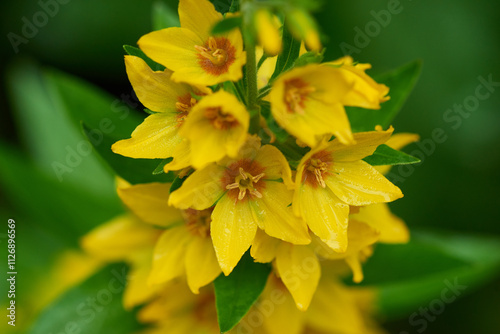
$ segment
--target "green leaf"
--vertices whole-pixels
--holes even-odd
[[[269,83],[271,83],[283,72],[287,71],[293,67],[295,62],[299,56],[300,50],[301,42],[293,38],[288,29],[283,29],[283,38],[282,36],[283,44],[283,48],[282,53],[278,56],[276,66],[272,76],[271,77]]]
[[[148,57],[143,51],[138,48],[128,45],[124,45],[123,47],[126,53],[129,55],[138,57],[144,60],[151,69],[155,71],[163,71],[166,67],[162,65],[157,63]]]
[[[89,127],[83,123],[82,126],[85,134],[92,145],[102,158],[112,169],[116,174],[132,184],[155,182],[171,182],[174,178],[173,172],[166,173],[155,175],[152,173],[163,160],[161,159],[135,159],[122,156],[111,151],[111,147],[116,141],[105,134]]]
[[[173,181],[169,190],[170,193],[180,188],[189,175],[190,175],[195,171],[193,170],[192,170],[183,177],[177,176]]]
[[[36,220],[36,225],[48,231],[63,244],[70,246],[77,246],[78,239],[94,227],[106,221],[123,212],[122,206],[114,192],[113,197],[106,199],[91,195],[82,191],[80,187],[76,187],[70,183],[56,181],[34,165],[28,160],[0,142],[0,155],[3,161],[0,165],[0,183],[2,191],[15,210]]]
[[[374,153],[370,156],[364,158],[363,160],[373,166],[390,165],[402,165],[419,163],[422,161],[415,157],[409,155],[405,153],[394,149],[384,144],[378,146]]]
[[[236,17],[229,17],[225,18],[217,23],[216,23],[212,29],[212,34],[217,35],[219,35],[228,32],[241,26],[242,24],[242,19],[241,15]]]
[[[232,0],[231,5],[229,9],[230,14],[231,13],[235,13],[239,11],[240,11],[240,1],[238,0]]]
[[[137,322],[135,312],[128,312],[123,309],[122,298],[126,283],[127,267],[123,264],[115,264],[105,268],[78,286],[71,289],[60,297],[42,312],[29,333],[34,334],[61,333],[76,332],[77,328],[79,333],[108,334],[118,334],[135,332],[144,327]]]
[[[327,49],[323,49],[320,53],[314,52],[312,51],[305,53],[298,58],[295,62],[294,67],[298,67],[307,65],[309,64],[320,63],[322,62],[324,58],[324,54],[326,50]]]
[[[387,85],[390,89],[389,95],[391,99],[381,104],[381,110],[372,110],[350,107],[346,108],[347,114],[349,118],[353,132],[369,131],[373,131],[376,125],[380,125],[384,128],[388,127],[401,109],[410,94],[416,83],[420,74],[422,65],[421,61],[415,61],[397,69],[387,73],[373,77],[378,82]]]
[[[152,14],[153,30],[159,30],[172,27],[180,27],[180,22],[179,17],[177,12],[167,5],[161,1],[156,1],[152,7]]]
[[[9,68],[8,75],[8,84],[17,122],[23,141],[36,165],[48,175],[59,182],[64,182],[80,188],[80,192],[86,192],[100,198],[110,198],[114,192],[114,182],[113,177],[90,150],[79,128],[79,116],[87,113],[90,117],[95,116],[97,123],[105,117],[106,111],[111,112],[113,99],[104,99],[102,93],[74,79],[57,81],[51,75],[50,71],[41,72],[36,64],[28,61],[19,61]]]
[[[242,258],[239,263],[230,275],[226,277],[223,274],[214,281],[218,319],[221,332],[226,332],[232,329],[250,309],[262,292],[265,286],[271,267],[266,264],[254,263],[248,251]]]
[[[484,283],[500,272],[500,240],[496,238],[458,235],[449,233],[425,232],[412,232],[412,240],[406,245],[378,245],[374,255],[364,266],[365,279],[361,285],[373,287],[378,293],[378,308],[385,319],[395,319],[418,311],[419,307],[426,307],[437,299],[446,304],[442,297],[444,293],[449,298],[458,297],[470,292],[476,287]]]

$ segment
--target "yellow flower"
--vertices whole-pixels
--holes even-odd
[[[311,245],[319,256],[325,259],[345,261],[345,262],[353,272],[353,281],[357,283],[361,282],[363,279],[363,273],[361,263],[373,254],[373,250],[372,245],[379,240],[380,234],[379,232],[367,224],[351,219],[348,225],[348,245],[345,252],[338,252],[334,251],[325,243],[317,237],[313,237],[313,241]]]
[[[130,270],[127,275],[127,284],[123,298],[124,307],[129,309],[149,301],[161,288],[160,286],[144,287],[144,283],[147,279],[151,270],[152,245],[156,242],[160,231],[148,225],[129,215],[122,215],[96,228],[83,237],[81,241],[81,245],[84,250],[95,258],[108,262],[123,261],[127,262],[130,266]]]
[[[285,14],[287,18],[286,23],[287,27],[296,39],[304,41],[307,47],[311,50],[316,51],[320,51],[322,47],[318,30],[316,23],[310,14],[300,9],[292,9]]]
[[[315,64],[293,69],[279,77],[273,85],[269,98],[272,105],[272,112],[277,122],[291,134],[311,147],[316,146],[319,140],[319,136],[326,134],[334,134],[343,144],[354,144],[349,121],[345,112],[344,106],[354,106],[373,109],[379,109],[381,103],[389,99],[387,95],[389,89],[384,85],[378,84],[363,71],[370,68],[370,64],[361,64],[353,65],[351,57],[345,57],[334,62],[319,65]]]
[[[296,308],[292,297],[278,277],[271,275],[264,290],[259,299],[242,320],[230,333],[253,333],[280,334],[284,333],[291,334],[319,333],[368,334],[380,333],[379,329],[374,327],[369,313],[370,309],[363,304],[373,303],[372,294],[365,293],[362,295],[353,289],[345,287],[337,277],[325,277],[320,280],[317,291],[307,311],[302,311]],[[260,322],[255,319],[262,319]]]
[[[199,293],[199,288],[212,282],[221,272],[210,237],[210,227],[212,208],[200,211],[189,209],[181,211],[167,205],[171,183],[152,183],[117,188],[123,202],[127,204],[130,210],[146,222],[170,228],[162,232],[155,245],[152,263],[152,268],[148,281],[152,285],[163,283],[178,277],[186,276],[188,284],[193,293]]]
[[[167,165],[167,169],[181,169],[189,166],[189,160],[183,159],[183,154],[189,151],[183,138],[179,136],[178,132],[191,109],[197,102],[193,95],[204,95],[208,93],[209,89],[193,87],[186,84],[176,84],[170,80],[172,72],[168,70],[162,71],[152,71],[146,63],[140,58],[132,56],[125,56],[125,61],[128,77],[140,101],[149,109],[157,113],[147,117],[132,133],[132,138],[119,141],[111,147],[114,152],[128,157],[152,159],[174,157],[174,161]]]
[[[188,139],[191,149],[191,163],[194,168],[199,169],[207,165],[208,163],[218,161],[227,155],[234,158],[245,141],[249,124],[249,115],[244,105],[241,104],[235,96],[224,91],[218,91],[218,92],[204,98],[194,107],[187,117],[184,124],[181,128],[179,133]]]
[[[354,64],[352,57],[346,56],[335,61],[325,63],[324,66],[333,65],[339,67],[348,81],[354,84],[342,101],[343,105],[360,107],[368,109],[380,109],[380,103],[389,100],[389,96],[386,95],[389,93],[389,88],[382,84],[377,83],[369,76],[364,72],[372,67],[370,64],[366,64],[360,63]]]
[[[270,56],[275,56],[281,52],[282,48],[282,40],[280,32],[280,28],[281,24],[279,21],[279,19],[266,9],[262,8],[257,10],[255,14],[255,28],[256,26],[259,41],[263,48],[266,54]]]
[[[198,210],[206,209],[216,205],[212,214],[211,235],[219,263],[225,275],[229,275],[242,256],[249,247],[259,228],[271,236],[297,244],[306,244],[311,241],[305,223],[293,215],[289,206],[292,199],[292,191],[288,189],[286,185],[291,186],[291,170],[285,158],[279,150],[272,146],[267,145],[260,147],[260,142],[252,136],[242,148],[237,159],[225,159],[218,163],[213,163],[189,176],[180,188],[172,193],[169,199],[169,204],[182,209],[192,208]]]
[[[179,15],[181,27],[174,27],[152,32],[140,38],[138,45],[149,57],[173,71],[172,80],[179,82],[187,82],[192,84],[210,86],[226,81],[238,81],[242,76],[242,67],[246,61],[240,30],[234,29],[229,32],[219,36],[210,36],[212,27],[222,19],[222,15],[216,11],[213,5],[207,0],[179,0]]]
[[[292,135],[312,147],[318,143],[318,136],[326,134],[333,134],[346,144],[353,142],[349,121],[341,102],[352,86],[345,78],[343,73],[337,68],[314,64],[294,69],[281,75],[273,84],[269,97],[272,109],[272,113],[277,122]]]
[[[275,270],[290,293],[298,309],[303,311],[307,310],[316,291],[321,275],[321,270],[319,261],[314,251],[307,245],[294,245],[268,236],[263,233],[258,233],[252,245],[251,253],[255,258],[258,263],[265,259],[274,258]]]
[[[383,132],[374,131],[354,134],[355,145],[345,146],[336,139],[329,142],[325,140],[318,146],[304,156],[298,167],[295,181],[296,187],[294,195],[293,206],[294,213],[304,219],[312,231],[333,249],[342,252],[347,249],[347,226],[349,210],[349,205],[358,206],[363,206],[375,203],[390,202],[403,196],[399,188],[390,182],[373,167],[360,159],[372,154],[379,145],[387,141],[393,132],[392,128]]]

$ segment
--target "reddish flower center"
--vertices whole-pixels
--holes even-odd
[[[234,116],[230,114],[225,112],[219,107],[209,108],[205,109],[205,116],[217,130],[225,130],[237,126],[239,123]]]
[[[265,183],[263,179],[265,168],[261,166],[258,162],[247,159],[243,159],[230,165],[227,169],[222,179],[222,183],[225,189],[229,190],[228,193],[233,199],[241,201],[249,198],[262,198],[262,191],[265,187]]]
[[[195,106],[198,101],[194,98],[189,93],[182,96],[179,96],[175,105],[178,112],[177,117],[177,127],[180,127],[183,123],[188,115],[191,109]]]
[[[200,210],[188,209],[181,212],[185,220],[188,230],[194,235],[204,237],[210,237],[210,231],[211,215],[214,208],[208,208],[210,209]]]
[[[305,114],[305,103],[309,97],[309,95],[315,91],[316,89],[301,79],[296,78],[285,81],[285,92],[284,101],[287,107],[288,112],[292,113]]]
[[[198,52],[199,65],[208,73],[215,75],[220,75],[228,72],[229,66],[236,60],[236,49],[226,37],[209,37],[208,41],[207,41],[204,46],[195,45],[195,48]]]
[[[304,170],[302,178],[302,182],[310,185],[316,187],[319,185],[324,188],[327,186],[323,178],[330,174],[330,168],[333,163],[333,160],[330,152],[323,150],[313,155],[310,159],[306,161]]]

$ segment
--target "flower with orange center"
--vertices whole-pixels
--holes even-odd
[[[293,203],[293,210],[296,215],[302,217],[313,232],[333,249],[339,252],[344,252],[347,248],[348,239],[347,232],[349,209],[349,205],[358,206],[364,206],[369,204],[390,202],[403,196],[399,188],[394,185],[389,181],[373,167],[360,159],[372,154],[378,146],[386,142],[393,132],[392,128],[386,131],[378,131],[359,133],[354,134],[355,145],[345,146],[337,139],[330,141],[326,139],[319,145],[304,156],[298,167],[295,181],[296,185]]]
[[[208,0],[179,0],[179,15],[181,27],[174,27],[152,32],[142,37],[138,42],[139,47],[152,59],[173,71],[172,80],[179,82],[187,82],[192,84],[210,86],[226,81],[238,81],[242,76],[242,67],[246,61],[241,34],[239,30],[235,29],[219,36],[212,36],[211,31],[214,25],[223,18],[222,14],[218,13]]]
[[[205,95],[211,92],[208,88],[195,87],[180,83],[175,83],[170,80],[172,74],[171,70],[157,71],[152,71],[142,58],[131,56],[125,56],[127,74],[136,94],[141,102],[149,109],[155,113],[147,117],[132,133],[132,138],[118,141],[112,147],[113,152],[132,158],[161,159],[173,157],[173,161],[166,166],[166,170],[175,170],[184,168],[190,165],[189,156],[189,146],[186,140],[179,135],[179,131],[190,111],[198,102],[192,95]]]
[[[373,109],[380,109],[380,103],[387,100],[388,88],[384,85],[378,84],[363,72],[370,67],[367,64],[353,66],[349,59],[343,58],[337,62],[333,62],[322,65],[316,64],[293,69],[283,74],[274,82],[269,98],[273,115],[277,122],[291,134],[311,147],[316,146],[323,135],[335,135],[342,144],[353,144],[354,140],[344,106],[355,106]]]
[[[193,209],[181,210],[172,207],[167,204],[171,184],[167,183],[148,183],[150,184],[126,185],[118,188],[118,193],[123,202],[128,206],[131,211],[145,222],[166,228],[159,237],[154,247],[151,272],[149,274],[148,282],[153,285],[167,282],[176,278],[185,276],[188,284],[193,293],[197,293],[201,287],[210,283],[222,272],[218,264],[210,236],[210,228],[212,208],[198,211]]]
[[[244,105],[241,104],[235,96],[224,91],[219,91],[204,98],[195,106],[187,117],[184,124],[180,130],[180,135],[188,139],[191,148],[190,159],[192,166],[198,169],[207,165],[208,163],[218,161],[226,156],[235,157],[246,139],[249,123],[249,115]]]
[[[212,163],[190,175],[179,189],[173,192],[169,198],[169,204],[182,209],[193,208],[197,210],[202,210],[216,205],[212,214],[211,235],[218,261],[225,275],[229,275],[251,243],[259,228],[274,237],[296,244],[306,244],[310,242],[307,228],[304,222],[293,215],[289,206],[292,199],[292,191],[287,187],[292,185],[290,168],[285,158],[277,148],[269,145],[260,146],[260,142],[255,137],[251,137],[241,149],[237,158],[231,159],[227,158],[217,163]]]

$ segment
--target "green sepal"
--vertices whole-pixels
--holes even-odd
[[[422,161],[417,158],[407,154],[401,151],[396,150],[384,144],[383,145],[378,146],[374,153],[369,156],[364,158],[363,160],[373,166],[390,165],[403,165],[419,163]]]
[[[157,63],[148,57],[143,51],[136,47],[128,45],[124,45],[123,47],[126,53],[129,55],[138,57],[144,60],[150,68],[154,71],[161,71],[165,70],[165,66],[162,65]]]

